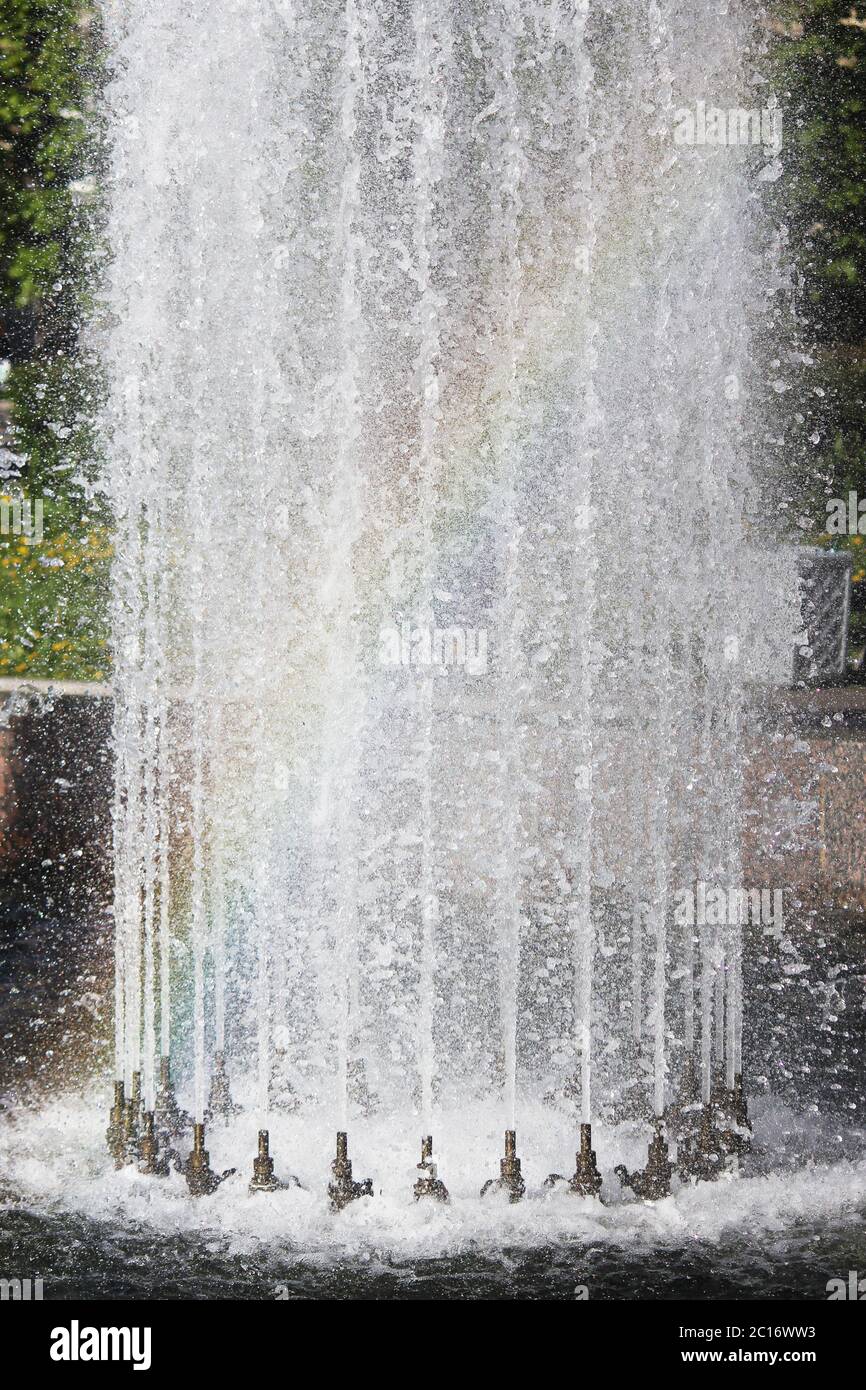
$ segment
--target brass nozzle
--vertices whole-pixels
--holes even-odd
[[[602,1178],[597,1166],[595,1153],[592,1147],[592,1137],[591,1124],[586,1122],[580,1124],[580,1147],[576,1157],[576,1167],[575,1172],[569,1184],[569,1189],[575,1196],[599,1196],[602,1185]]]
[[[622,1165],[618,1165],[614,1170],[624,1185],[631,1187],[637,1196],[648,1201],[660,1200],[670,1194],[673,1168],[670,1162],[668,1145],[664,1134],[662,1121],[656,1118],[654,1133],[648,1148],[648,1161],[645,1169],[631,1173]]]
[[[143,1115],[141,1139],[139,1149],[139,1170],[142,1174],[151,1175],[166,1176],[169,1171],[168,1155],[161,1153],[155,1127],[154,1115],[152,1111],[145,1111]]]
[[[138,1162],[141,1125],[143,1110],[141,1095],[141,1074],[138,1070],[132,1073],[130,1092],[124,1107],[123,1130],[126,1153],[124,1162],[133,1163]]]
[[[332,1210],[341,1211],[351,1202],[361,1197],[373,1195],[372,1179],[357,1181],[353,1179],[352,1163],[348,1156],[347,1132],[338,1131],[336,1141],[336,1156],[331,1165],[332,1179],[328,1187],[329,1198]]]
[[[188,1158],[185,1171],[188,1185],[191,1193],[196,1196],[209,1195],[228,1177],[236,1171],[232,1168],[218,1175],[210,1168],[209,1154],[205,1147],[205,1128],[203,1123],[195,1122],[193,1128],[193,1149]]]
[[[274,1170],[274,1163],[269,1153],[269,1131],[261,1128],[258,1132],[258,1153],[253,1162],[253,1176],[249,1186],[250,1193],[271,1192],[290,1186],[301,1186],[294,1177],[286,1184],[276,1177]]]
[[[447,1189],[443,1181],[438,1178],[436,1165],[433,1159],[433,1142],[432,1135],[422,1136],[421,1151],[421,1160],[417,1167],[421,1174],[414,1184],[413,1193],[415,1201],[425,1198],[430,1198],[447,1203],[450,1199]]]
[[[596,1163],[596,1156],[592,1146],[591,1123],[580,1123],[580,1146],[576,1156],[576,1166],[574,1174],[568,1182],[568,1191],[574,1195],[585,1197],[599,1197],[602,1185],[602,1178]],[[552,1188],[566,1181],[562,1174],[552,1172],[545,1181],[545,1187]]]
[[[500,1161],[500,1179],[489,1179],[481,1189],[482,1197],[494,1190],[506,1191],[511,1204],[521,1200],[525,1193],[525,1185],[521,1171],[521,1161],[516,1155],[516,1130],[505,1130],[505,1155]]]
[[[122,1168],[127,1161],[125,1088],[123,1080],[114,1080],[114,1099],[109,1115],[109,1122],[106,1134],[107,1147],[117,1169]]]

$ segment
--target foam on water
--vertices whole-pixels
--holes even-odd
[[[595,1140],[610,1205],[543,1190],[541,1184],[550,1167],[570,1168],[573,1134],[568,1118],[545,1107],[531,1107],[520,1148],[529,1194],[521,1205],[477,1197],[480,1180],[494,1171],[502,1144],[497,1107],[443,1115],[440,1171],[451,1191],[451,1205],[412,1201],[416,1156],[405,1139],[419,1127],[417,1114],[360,1123],[354,1128],[352,1150],[356,1176],[372,1176],[376,1195],[334,1215],[326,1203],[327,1164],[333,1140],[328,1114],[271,1120],[272,1149],[279,1172],[292,1169],[306,1188],[250,1197],[247,1192],[257,1127],[252,1117],[229,1130],[216,1126],[209,1142],[213,1167],[238,1166],[239,1172],[210,1197],[192,1202],[180,1174],[161,1181],[109,1167],[104,1151],[104,1111],[67,1096],[0,1129],[0,1176],[4,1200],[46,1212],[67,1212],[133,1229],[148,1228],[159,1234],[220,1237],[236,1253],[264,1246],[326,1259],[353,1254],[402,1260],[558,1244],[628,1246],[638,1250],[720,1242],[740,1231],[752,1242],[808,1224],[848,1223],[862,1228],[866,1217],[866,1135],[765,1103],[760,1109],[755,1133],[763,1149],[760,1174],[681,1188],[662,1202],[623,1200],[611,1171],[614,1162],[638,1163],[645,1158],[646,1133],[638,1126],[600,1127]]]

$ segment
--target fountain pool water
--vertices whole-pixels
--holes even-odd
[[[162,1063],[205,1137],[214,1171],[239,1170],[196,1204],[180,1176],[136,1172],[139,1112],[116,1112],[114,1170],[103,1143],[107,1108],[60,1097],[5,1136],[3,1163],[18,1198],[85,1227],[94,1250],[104,1227],[152,1231],[157,1285],[188,1240],[203,1286],[264,1249],[268,1275],[350,1259],[389,1278],[437,1257],[437,1279],[482,1287],[505,1249],[547,1252],[566,1282],[606,1252],[694,1247],[698,1282],[720,1248],[739,1269],[768,1230],[826,1237],[866,1199],[866,1150],[859,1130],[766,1100],[753,1107],[754,1153],[731,1107],[735,1088],[773,1090],[758,1018],[743,1049],[749,948],[784,982],[794,949],[782,926],[683,911],[697,884],[735,895],[742,887],[743,776],[762,688],[750,662],[758,645],[789,649],[796,619],[766,585],[773,553],[755,565],[761,522],[747,510],[760,466],[761,335],[767,279],[759,194],[777,151],[677,143],[678,112],[701,101],[753,106],[761,49],[744,6],[636,0],[417,0],[397,6],[386,0],[136,0],[106,11],[110,43],[106,478],[117,518],[114,606],[115,1079],[160,1118]],[[643,1204],[614,1178],[614,1159],[642,1168],[655,1119],[681,1169],[672,1195]],[[605,1205],[541,1183],[553,1167],[570,1174],[580,1124],[591,1124]],[[325,1186],[338,1130],[374,1195],[329,1212]],[[516,1128],[527,1201],[477,1195]],[[451,1203],[412,1202],[421,1139],[428,1134]],[[303,1185],[248,1194],[260,1130],[268,1130],[276,1174]],[[220,1113],[226,1079],[236,1113]]]

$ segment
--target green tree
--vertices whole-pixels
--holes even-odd
[[[866,536],[827,537],[826,510],[829,498],[846,498],[850,490],[866,498],[866,109],[866,5],[843,0],[778,0],[771,19],[777,85],[784,114],[784,160],[787,175],[777,185],[775,213],[789,228],[789,247],[796,266],[795,302],[797,323],[788,341],[803,353],[803,366],[789,371],[795,389],[780,401],[776,434],[783,497],[796,535],[811,543],[850,548],[854,556],[853,635],[866,640]]]
[[[5,398],[0,406],[6,446],[6,481],[0,480],[0,498],[10,499],[19,490],[44,508],[44,538],[36,544],[9,533],[0,536],[0,675],[90,678],[103,675],[106,665],[104,614],[110,549],[106,517],[92,486],[96,470],[93,431],[99,379],[92,362],[79,350],[80,324],[88,310],[98,134],[92,111],[98,82],[98,31],[95,12],[76,0],[4,0],[0,31],[0,328]]]

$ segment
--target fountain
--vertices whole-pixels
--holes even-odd
[[[673,142],[674,113],[702,83],[742,80],[743,20],[727,12],[721,45],[670,5],[619,0],[617,56],[629,81],[607,86],[608,36],[590,0],[537,8],[416,3],[387,21],[375,0],[349,0],[308,13],[227,1],[218,8],[132,5],[117,32],[110,220],[108,478],[116,513],[116,1082],[143,1088],[124,1121],[132,1157],[144,1106],[167,1138],[181,1129],[168,1060],[190,1068],[199,1172],[203,1121],[233,1123],[226,1061],[248,1078],[265,1135],[275,1086],[330,1108],[344,1137],[352,1114],[395,1105],[408,1067],[425,1135],[443,1096],[486,1074],[501,1097],[507,1139],[500,1183],[523,1195],[514,1137],[520,1101],[554,1065],[554,1096],[575,1101],[582,1133],[572,1193],[599,1193],[590,1125],[623,1094],[656,1124],[641,1189],[665,1189],[673,1046],[686,1078],[700,1073],[705,1108],[716,1069],[741,1077],[742,923],[672,928],[673,892],[696,881],[738,886],[745,662],[756,597],[744,570],[750,284],[742,269],[751,220],[742,164]],[[484,630],[492,663],[483,677],[436,659],[437,630],[458,649],[465,629]],[[379,660],[378,631],[391,616],[409,632],[397,675]],[[626,903],[631,940],[602,955],[599,944]],[[353,1191],[343,1137],[333,1174],[340,1193]],[[632,999],[625,1031],[611,1006],[627,978]],[[171,57],[150,68],[162,30],[172,33]],[[620,1047],[598,1056],[594,1040],[622,1032]],[[543,956],[550,987],[535,986]]]
[[[436,1230],[477,1201],[479,1180],[504,1130],[500,1175],[483,1183],[485,1222],[575,1221],[641,1207],[603,1190],[592,1137],[622,1184],[647,1203],[687,1202],[695,1184],[749,1170],[752,1128],[743,1081],[744,964],[761,924],[707,904],[742,900],[744,787],[751,735],[765,692],[748,660],[759,630],[773,625],[783,649],[797,623],[781,599],[771,611],[751,557],[765,542],[747,508],[761,453],[753,404],[762,269],[754,254],[762,153],[676,143],[676,112],[713,93],[747,96],[757,69],[740,6],[681,7],[668,0],[412,3],[134,0],[110,14],[108,267],[105,274],[106,482],[114,510],[114,1089],[106,1142],[119,1182],[157,1178],[226,1206],[254,1192],[252,1220],[302,1221],[314,1201],[321,1231],[389,1220],[388,1165],[423,1136],[417,1174],[392,1179],[409,1216]],[[574,1175],[550,1174],[542,1203],[532,1175],[576,1147]],[[297,1158],[303,1184],[275,1176],[272,1143]],[[249,1174],[249,1134],[259,1132],[251,1181],[209,1163],[211,1150]],[[348,1132],[370,1157],[375,1178],[354,1179]],[[447,1188],[434,1164],[432,1133],[446,1137]],[[192,1150],[182,1163],[175,1147],[192,1126]],[[329,1180],[323,1146],[337,1133]]]

